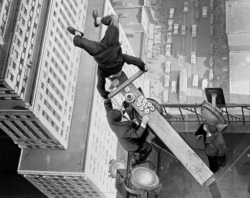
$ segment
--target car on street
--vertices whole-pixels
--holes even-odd
[[[184,36],[186,35],[186,25],[182,25],[181,28],[181,35]]]
[[[184,3],[183,13],[188,13],[189,9],[188,6],[189,4],[186,0]]]
[[[168,31],[172,31],[173,29],[173,21],[174,20],[170,19],[168,21]]]
[[[214,3],[213,0],[210,0],[210,9],[214,9],[213,8]]]
[[[168,32],[167,35],[167,39],[172,39],[172,32]]]
[[[208,87],[208,80],[207,79],[203,79],[202,82],[202,90],[203,90]]]
[[[210,47],[209,50],[210,54],[213,54],[214,49],[213,51],[213,45],[214,44],[210,43]]]
[[[210,26],[210,36],[213,36],[213,26]]]
[[[169,82],[170,78],[169,74],[168,74],[164,76],[164,87],[169,87]]]
[[[207,17],[207,12],[208,8],[205,6],[203,7],[202,8],[202,17],[205,18]]]
[[[196,37],[197,35],[197,24],[193,24],[192,27],[192,37]]]
[[[164,90],[163,93],[163,102],[168,103],[169,101],[169,97],[168,90]]]
[[[213,80],[214,75],[213,74],[213,69],[211,67],[209,70],[209,80]]]
[[[209,66],[212,67],[214,66],[214,61],[212,56],[210,56],[209,61]]]
[[[198,8],[199,2],[198,4],[199,0],[194,0],[194,4],[195,8]]]
[[[193,51],[191,53],[191,64],[196,64],[196,53],[197,52]]]
[[[170,56],[171,54],[171,44],[167,44],[166,47],[166,56]]]
[[[177,81],[172,81],[171,88],[171,93],[176,93],[177,91]]]
[[[172,39],[167,39],[167,44],[172,44]]]
[[[175,8],[170,8],[170,13],[169,11],[170,17],[170,19],[173,18],[175,12]]]
[[[165,73],[170,73],[171,71],[171,62],[170,61],[166,61],[165,64]]]
[[[174,26],[174,30],[173,35],[178,35],[179,31],[178,33],[179,28],[179,24],[175,23]]]
[[[213,24],[213,14],[211,14],[210,17],[210,24]]]
[[[194,74],[193,77],[192,86],[197,87],[198,87],[199,77],[199,75],[198,74]]]

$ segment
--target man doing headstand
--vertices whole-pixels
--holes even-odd
[[[119,41],[119,21],[117,16],[111,14],[102,18],[99,17],[97,10],[94,10],[92,15],[94,19],[94,26],[98,27],[101,23],[108,26],[103,39],[99,42],[89,40],[83,37],[84,35],[83,33],[77,30],[72,27],[68,27],[67,29],[71,34],[75,35],[73,39],[74,45],[83,49],[89,53],[95,59],[98,64],[98,69],[97,73],[98,77],[97,88],[101,96],[105,99],[107,99],[109,92],[105,90],[105,86],[106,80],[105,78],[111,78],[120,77],[121,73],[124,63],[136,65],[141,71],[147,71],[147,68],[144,62],[139,58],[127,55],[122,53],[121,45]]]

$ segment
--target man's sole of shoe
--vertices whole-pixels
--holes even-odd
[[[101,25],[97,23],[97,19],[99,16],[98,12],[96,11],[98,10],[93,10],[92,15],[94,19],[94,25],[95,27],[99,27]]]
[[[76,28],[71,27],[67,27],[67,31],[71,34],[75,36],[76,34],[74,33],[79,32],[83,38],[84,34],[80,31],[75,29]]]

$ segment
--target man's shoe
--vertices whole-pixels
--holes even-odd
[[[80,33],[83,38],[84,34],[80,31],[75,29],[76,28],[71,27],[67,27],[67,31],[71,34],[73,35],[77,35],[75,34],[76,32],[76,31]]]
[[[94,26],[97,27],[101,25],[98,23],[97,24],[97,19],[99,16],[99,15],[97,10],[93,10],[92,17],[93,15],[94,21]]]
[[[140,153],[139,159],[137,160],[138,164],[140,162],[146,161],[150,154],[152,150],[152,146],[148,143],[148,147],[147,145],[148,149],[147,147],[147,152],[143,154]]]

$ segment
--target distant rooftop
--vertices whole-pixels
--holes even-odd
[[[113,6],[115,7],[118,6],[116,7],[121,6],[129,6],[127,7],[132,6],[141,6],[145,5],[145,0],[126,0],[126,3],[125,1],[117,0],[111,0]]]
[[[230,94],[238,94],[242,95],[241,97],[237,97],[236,96],[235,101],[232,96],[230,100],[234,100],[229,102],[242,103],[249,103],[250,87],[250,81],[249,77],[250,69],[250,52],[231,52],[229,53],[230,73]]]
[[[250,11],[249,13],[250,7],[250,1],[248,0],[240,0],[236,1],[227,1],[226,4],[226,33],[245,33],[250,32],[250,25],[249,21],[250,17]]]

